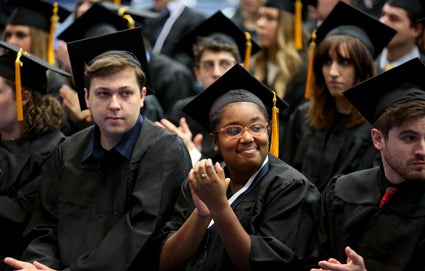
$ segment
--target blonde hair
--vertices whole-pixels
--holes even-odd
[[[46,61],[48,61],[48,47],[49,33],[46,32],[37,28],[29,26],[30,31],[31,43],[31,49],[30,53]]]
[[[279,10],[279,14],[277,34],[277,41],[278,49],[276,57],[278,64],[279,71],[273,83],[269,87],[277,92],[279,97],[284,98],[286,91],[287,84],[305,61],[307,61],[307,55],[306,44],[308,37],[307,31],[303,29],[303,41],[304,45],[302,50],[298,51],[295,47],[294,40],[294,27],[295,17],[293,14],[286,11]],[[253,75],[259,80],[265,82],[267,81],[267,60],[269,59],[268,52],[263,50],[256,55],[254,59],[254,65]]]

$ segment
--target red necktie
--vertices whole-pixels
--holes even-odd
[[[387,187],[385,193],[381,199],[379,203],[379,208],[382,208],[390,199],[399,189],[400,188],[394,187]]]

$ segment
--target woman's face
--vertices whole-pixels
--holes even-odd
[[[331,95],[336,98],[343,97],[343,92],[355,84],[355,69],[353,63],[349,59],[347,50],[343,45],[341,48],[341,52],[337,53],[335,48],[331,48],[329,52],[329,56],[328,60],[323,63],[322,68],[323,77],[324,77],[326,85]]]
[[[31,43],[30,28],[29,26],[21,25],[15,25],[7,24],[4,30],[3,37],[4,35],[4,41],[11,44],[23,49],[24,51],[31,52]]]
[[[4,77],[0,77],[0,134],[8,132],[13,126],[14,128],[17,121],[17,116],[16,101],[14,97],[14,92],[13,88],[9,86],[3,78]]]
[[[249,102],[236,102],[225,106],[222,117],[217,126],[218,133],[212,138],[213,145],[218,147],[219,151],[230,171],[237,171],[246,173],[255,172],[262,164],[268,153],[268,136],[267,121],[263,113],[256,104]],[[228,137],[222,129],[233,125],[235,126],[250,127],[255,133],[254,135],[249,128],[244,128],[239,136],[233,137]],[[252,126],[255,122],[258,125]]]
[[[259,11],[259,18],[257,21],[257,34],[260,45],[263,48],[271,48],[277,46],[277,33],[279,18],[279,10],[276,8],[265,7],[261,7]]]

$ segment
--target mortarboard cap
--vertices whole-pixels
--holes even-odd
[[[72,77],[70,74],[60,69],[37,57],[26,52],[15,46],[4,41],[0,41],[0,47],[6,49],[6,52],[0,56],[0,76],[16,83],[16,95],[17,117],[18,121],[22,121],[24,118],[23,114],[22,95],[22,86],[31,90],[36,91],[42,94],[46,94],[47,88],[47,77],[46,73],[48,69],[68,77]]]
[[[111,2],[100,2],[99,4],[106,8],[112,12],[119,15],[120,16],[130,15],[137,23],[142,24],[143,24],[144,20],[147,19],[152,19],[157,18],[161,15],[159,13],[150,11],[148,10],[135,10],[135,9],[128,6],[119,4],[115,4]]]
[[[151,94],[153,91],[146,58],[146,53],[143,42],[143,37],[140,28],[135,28],[115,32],[110,34],[80,40],[67,43],[68,51],[70,59],[75,88],[79,96],[80,106],[82,110],[87,108],[85,101],[84,94],[85,81],[84,77],[85,65],[89,64],[94,58],[102,54],[113,51],[139,65],[145,74],[146,78],[146,82],[145,86],[147,90],[147,94]]]
[[[216,101],[227,93],[232,90],[245,90],[256,96],[265,105],[267,109],[271,109],[273,106],[274,93],[265,85],[259,81],[239,64],[235,64],[235,65],[214,82],[207,88],[199,94],[188,104],[181,110],[193,119],[208,131],[212,133],[210,126],[210,111]],[[281,111],[289,105],[281,99],[277,97],[277,101],[276,105]],[[226,104],[226,101],[219,103],[223,105],[238,101],[241,102],[245,101],[242,95],[233,101],[231,97]]]
[[[86,12],[79,17],[74,20],[70,25],[59,34],[57,38],[66,42],[69,42],[91,37],[93,35],[89,35],[90,31],[94,27],[98,26],[103,24],[111,26],[117,31],[123,30],[129,28],[128,21],[122,17],[112,12],[103,6],[95,2]]]
[[[420,75],[425,74],[425,66],[417,57],[411,60],[389,70],[376,76],[366,80],[350,88],[343,93],[347,99],[351,102],[368,121],[373,125],[378,118],[391,106],[417,100],[425,101],[425,77]]]
[[[374,58],[376,58],[390,41],[396,33],[396,31],[363,11],[341,1],[340,0],[331,12],[316,31],[316,43],[319,44],[326,36],[335,35],[348,35],[353,36],[361,40],[371,52]]]
[[[246,59],[247,43],[246,34],[231,20],[227,17],[220,11],[218,11],[208,18],[206,19],[200,24],[189,32],[184,35],[178,43],[189,55],[193,55],[192,47],[197,41],[198,37],[210,37],[224,43],[229,43],[236,44],[239,50],[240,55],[242,60]],[[256,53],[261,50],[260,46],[256,42],[251,40],[252,47],[250,53],[248,57]]]
[[[424,17],[425,17],[425,2],[422,0],[387,0],[386,3],[387,4],[391,6],[396,7],[403,9],[413,16],[417,19]]]
[[[7,23],[13,25],[24,25],[34,27],[42,30],[49,33],[51,29],[51,19],[53,15],[54,7],[54,3],[48,3],[43,1],[35,0],[16,0],[13,4],[17,6],[9,17]],[[59,22],[63,22],[72,12],[59,5],[57,12]]]

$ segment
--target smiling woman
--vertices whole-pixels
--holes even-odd
[[[212,143],[223,158],[223,162],[214,164],[210,159],[199,161],[188,175],[188,179],[182,186],[183,193],[175,207],[176,215],[164,228],[160,240],[163,244],[160,256],[160,270],[277,270],[282,269],[305,270],[314,257],[316,234],[316,224],[319,194],[316,188],[299,172],[268,152],[269,146],[269,136],[267,125],[270,116],[266,108],[273,107],[273,92],[255,78],[240,65],[235,65],[188,104],[182,110],[209,131]],[[281,99],[277,98],[276,106],[282,110],[288,106]]]

